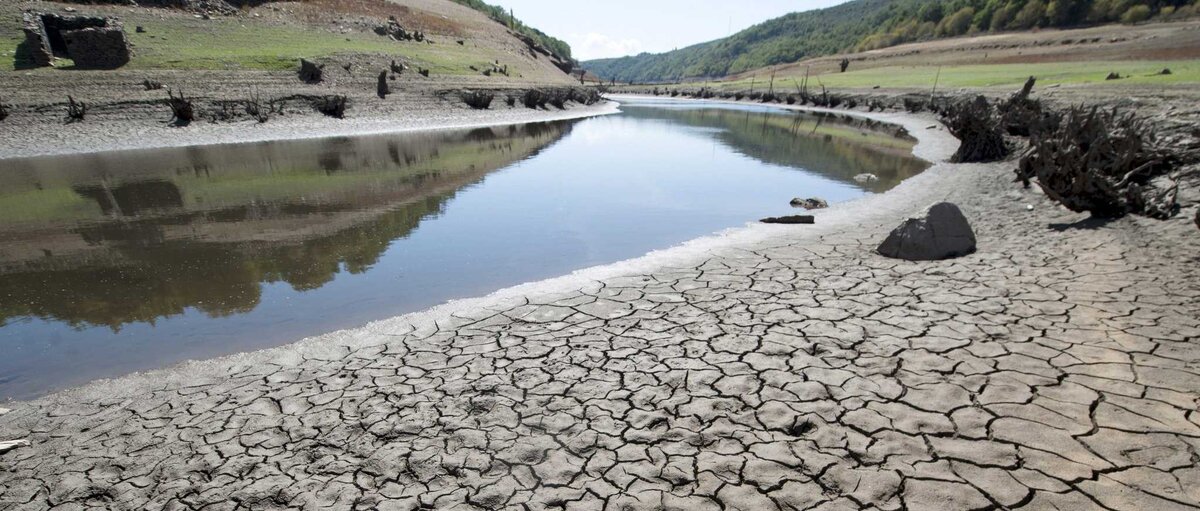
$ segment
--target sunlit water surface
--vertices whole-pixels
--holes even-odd
[[[470,130],[139,151],[0,161],[0,398],[28,398],[68,386],[186,360],[264,348],[595,265],[619,261],[768,216],[795,213],[787,203],[794,196],[817,196],[834,203],[885,190],[926,167],[911,155],[912,140],[890,126],[838,116],[801,114],[763,107],[639,102],[623,105],[621,114],[580,120]],[[863,185],[852,178],[863,171],[877,174],[880,181]]]

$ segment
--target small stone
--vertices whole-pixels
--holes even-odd
[[[854,176],[854,181],[861,183],[869,183],[878,181],[879,177],[871,173],[862,173]]]
[[[797,197],[790,200],[790,205],[794,207],[802,208],[807,210],[828,208],[828,203],[824,199],[818,198],[801,198]]]
[[[25,447],[30,445],[28,440],[23,440],[0,441],[0,454],[3,454],[20,447]]]
[[[946,202],[941,202],[928,207],[920,217],[910,218],[894,229],[876,251],[883,256],[913,261],[940,260],[966,255],[974,252],[976,248],[976,239],[968,221],[956,205]]]

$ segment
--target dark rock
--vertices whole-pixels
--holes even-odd
[[[927,208],[920,217],[910,218],[893,230],[876,251],[883,256],[912,261],[939,260],[962,256],[972,253],[976,250],[976,239],[970,224],[956,205],[942,201]]]
[[[815,217],[811,215],[790,215],[792,216],[770,217],[761,219],[759,222],[771,224],[815,224]]]
[[[807,210],[828,208],[828,202],[819,198],[801,198],[797,197],[792,199],[790,203],[793,207],[803,208]]]
[[[1105,80],[1115,80],[1120,79],[1123,77],[1118,73],[1114,72],[1110,72],[1106,77]]]

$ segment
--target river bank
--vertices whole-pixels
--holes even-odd
[[[902,125],[919,140],[914,153],[935,165],[891,191],[819,211],[816,226],[749,226],[628,261],[530,284],[274,349],[205,361],[95,383],[28,402],[12,403],[0,418],[0,440],[27,438],[31,444],[0,455],[0,504],[16,508],[47,508],[62,504],[143,507],[453,507],[779,509],[835,508],[934,509],[1005,507],[1096,509],[1184,508],[1200,504],[1192,458],[1200,432],[1194,404],[1200,395],[1197,251],[1200,242],[1187,214],[1163,222],[1133,217],[1100,224],[1012,183],[1013,163],[947,164],[958,143],[931,115],[861,114]],[[913,263],[882,258],[873,249],[902,218],[940,199],[958,203],[980,239],[978,253],[949,261]]]
[[[352,101],[349,114],[343,119],[330,118],[313,111],[292,111],[286,115],[278,115],[263,123],[247,118],[225,122],[196,121],[186,126],[172,126],[166,105],[149,102],[136,108],[114,104],[108,106],[109,112],[94,113],[84,122],[64,123],[58,110],[42,112],[36,115],[13,115],[0,124],[0,159],[138,149],[174,147],[394,133],[407,131],[480,127],[579,118],[616,112],[615,105],[608,102],[586,105],[570,102],[559,108],[529,109],[520,104],[508,107],[501,92],[488,110],[475,110],[463,104],[456,93],[444,98],[428,93],[396,94],[385,102]]]

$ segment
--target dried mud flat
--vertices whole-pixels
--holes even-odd
[[[958,144],[928,118],[890,114],[875,117],[902,123],[921,140],[917,154],[940,163],[890,192],[823,211],[816,226],[756,226],[633,261],[265,351],[101,382],[12,407],[0,420],[0,440],[27,438],[31,444],[0,455],[0,509],[226,509],[867,509],[1180,509],[1200,506],[1200,415],[1200,314],[1199,237],[1188,213],[1164,222],[1133,218],[1098,225],[1012,183],[1012,163],[957,165],[942,163]],[[872,250],[899,218],[939,199],[959,203],[976,228],[978,253],[944,262],[909,263],[881,258]]]

